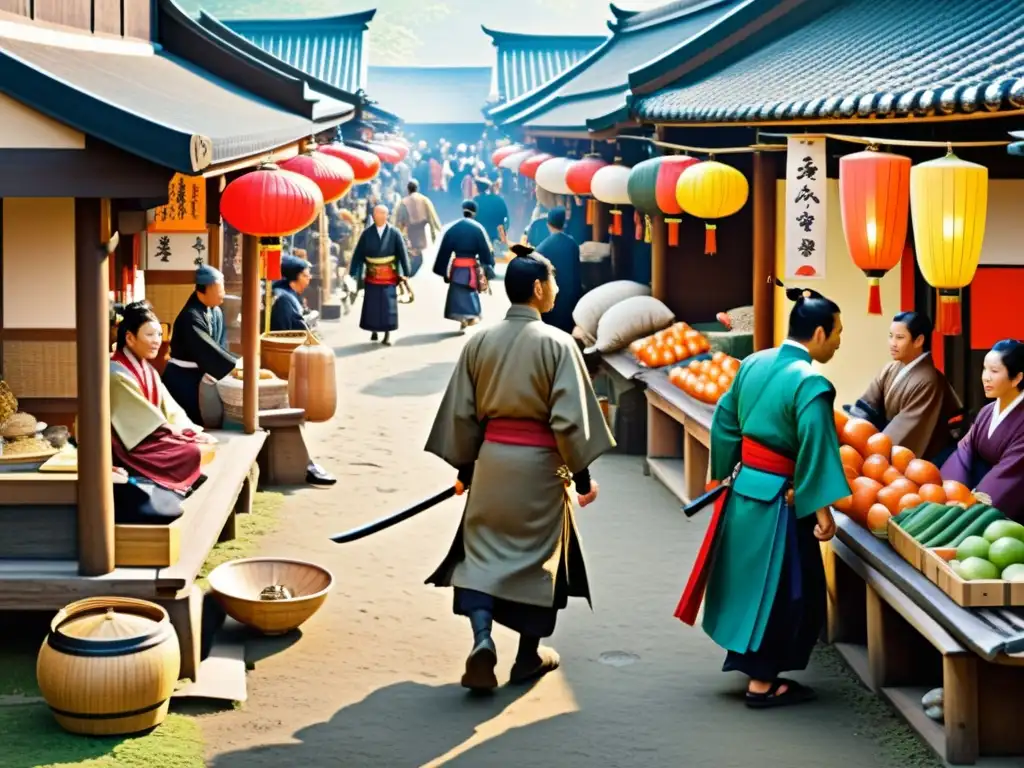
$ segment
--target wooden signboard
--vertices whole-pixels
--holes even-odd
[[[180,232],[199,233],[207,231],[206,205],[206,181],[202,176],[192,177],[178,173],[173,176],[168,186],[168,204],[152,209],[152,219],[147,226],[148,232]]]
[[[145,251],[143,263],[145,270],[176,271],[190,271],[206,263],[209,249],[209,234],[204,231],[200,233],[167,232],[150,232],[146,233]]]

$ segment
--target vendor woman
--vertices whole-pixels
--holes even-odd
[[[995,344],[984,360],[982,379],[985,396],[995,401],[983,407],[970,430],[941,469],[943,480],[955,480],[989,496],[993,505],[1009,517],[1018,521],[1024,521],[1024,389],[1024,343],[1016,340],[1004,340]]]
[[[162,343],[162,328],[157,318],[145,303],[133,303],[124,308],[122,320],[118,327],[116,350],[110,361],[110,389],[113,463],[131,474],[144,477],[168,489],[183,492],[189,490],[200,476],[201,460],[200,444],[216,442],[196,425],[168,392],[150,361],[156,358]]]
[[[915,312],[902,312],[894,317],[889,329],[889,351],[893,360],[880,371],[856,405],[849,409],[851,415],[867,419],[891,438],[893,444],[906,447],[919,457],[940,460],[948,456],[954,446],[948,423],[959,411],[961,403],[942,373],[935,367],[930,351],[933,328],[928,316]]]

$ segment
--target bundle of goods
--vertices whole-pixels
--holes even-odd
[[[14,411],[0,425],[0,465],[6,470],[32,470],[59,451],[44,435],[47,425],[39,421],[31,414]]]
[[[927,502],[940,505],[958,503],[971,508],[979,501],[965,485],[955,481],[943,482],[938,468],[932,463],[919,459],[907,448],[893,445],[891,439],[866,420],[850,417],[841,411],[835,411],[835,421],[840,443],[840,453],[852,494],[834,504],[835,508],[881,537],[885,537],[889,518]]]
[[[283,409],[288,407],[288,382],[277,377],[269,370],[263,369],[259,371],[258,392],[258,411]],[[226,420],[241,422],[243,415],[243,381],[244,371],[237,369],[232,374],[217,382],[216,388],[224,407],[224,416]]]
[[[711,347],[707,338],[684,322],[679,322],[654,334],[633,342],[629,347],[631,353],[641,365],[652,368],[670,366],[709,352]]]
[[[730,387],[740,366],[740,361],[721,352],[717,352],[708,360],[693,360],[688,366],[673,368],[669,374],[670,381],[692,397],[714,406]]]

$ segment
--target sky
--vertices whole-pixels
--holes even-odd
[[[188,11],[194,13],[200,8],[220,18],[264,18],[338,15],[377,8],[377,14],[370,28],[370,65],[457,66],[488,66],[494,62],[494,50],[490,40],[480,29],[481,24],[502,31],[532,33],[596,35],[608,34],[607,22],[611,17],[608,0],[376,0],[214,0],[178,0]],[[660,5],[663,0],[619,0],[616,5],[629,10],[642,10]]]

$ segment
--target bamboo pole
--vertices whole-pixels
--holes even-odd
[[[115,562],[109,374],[110,336],[108,282],[109,254],[101,235],[106,234],[109,241],[111,228],[109,202],[93,198],[75,200],[75,258],[77,347],[77,433],[78,447],[77,528],[79,573],[85,576],[103,576],[114,570]]]
[[[772,279],[775,269],[776,247],[776,168],[773,157],[765,153],[757,152],[753,159],[753,266],[754,347],[755,351],[774,347],[775,293]]]
[[[258,409],[259,355],[259,286],[260,276],[259,253],[259,239],[251,235],[243,235],[242,298],[243,392],[243,428],[245,433],[254,434],[258,427]],[[269,305],[267,311],[269,316]]]

